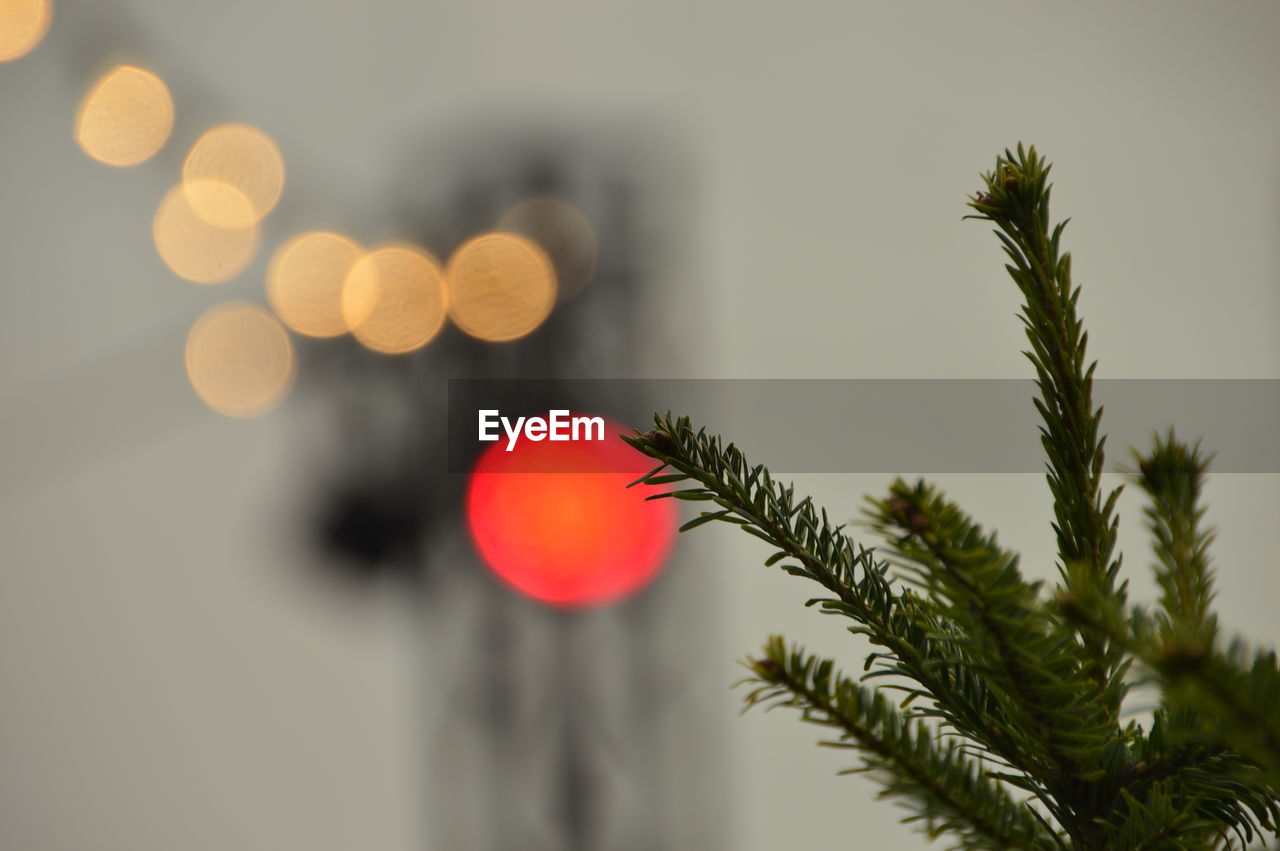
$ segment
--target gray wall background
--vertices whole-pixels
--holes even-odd
[[[278,568],[299,557],[279,543],[277,510],[299,470],[297,443],[321,403],[301,397],[260,421],[232,422],[206,411],[184,385],[180,350],[186,327],[205,308],[228,297],[259,298],[266,253],[235,283],[207,289],[172,279],[150,246],[149,219],[191,140],[214,121],[247,120],[275,136],[290,168],[285,203],[267,222],[266,247],[299,229],[330,224],[372,241],[396,235],[392,210],[406,149],[434,131],[505,111],[651,116],[687,139],[699,200],[686,223],[694,265],[678,269],[704,332],[653,373],[716,377],[1012,377],[1026,375],[1014,293],[985,227],[960,221],[964,198],[1002,147],[1033,141],[1055,162],[1057,214],[1075,218],[1067,233],[1093,349],[1107,377],[1280,377],[1280,8],[1274,4],[779,3],[401,2],[62,0],[49,39],[33,54],[0,70],[0,624],[0,844],[13,849],[420,849],[423,735],[433,709],[422,700],[421,628],[414,607],[391,595],[357,603],[300,591]],[[738,717],[734,661],[777,630],[860,664],[838,625],[799,608],[809,589],[762,567],[751,539],[719,529],[685,568],[706,571],[721,594],[720,666],[700,684],[728,742],[726,847],[754,851],[813,839],[866,848],[919,846],[864,779],[834,777],[847,755],[812,747],[817,733],[780,714]],[[1221,609],[1230,628],[1276,644],[1274,541],[1280,477],[1235,475],[1212,480]],[[169,80],[179,112],[174,138],[156,161],[115,171],[86,159],[69,137],[77,102],[96,74],[118,60],[145,63]],[[1028,573],[1053,576],[1048,496],[1039,476],[945,476],[950,492],[1025,554]],[[862,494],[884,489],[883,476],[827,475],[799,480],[837,515],[854,515]],[[1121,501],[1134,597],[1151,597],[1136,498]]]

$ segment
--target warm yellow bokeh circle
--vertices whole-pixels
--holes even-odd
[[[273,408],[287,393],[293,382],[296,366],[292,344],[284,327],[268,311],[257,305],[245,302],[232,302],[213,307],[198,319],[189,333],[185,348],[185,366],[191,385],[199,397],[215,411],[233,417],[257,416]]]
[[[0,62],[15,60],[27,54],[42,41],[48,30],[52,16],[52,3],[47,0],[0,0]]]
[[[435,257],[415,246],[400,243],[379,248],[363,256],[351,269],[343,285],[342,308],[344,321],[358,341],[372,350],[388,354],[403,354],[419,348],[435,337],[443,326],[448,306],[442,271]]]
[[[459,328],[473,337],[492,342],[505,342],[526,336],[542,324],[554,309],[557,288],[554,270],[546,254],[532,241],[518,234],[495,232],[480,235],[466,242],[455,251],[446,269],[449,291],[450,317]]]
[[[174,121],[174,104],[167,86],[158,76],[140,68],[122,65],[114,68],[97,81],[85,96],[75,121],[74,138],[88,156],[103,163],[115,166],[131,166],[145,161],[161,149],[170,136]]]
[[[283,190],[285,172],[283,158],[276,143],[265,133],[257,128],[242,124],[225,124],[211,129],[202,135],[193,146],[183,165],[183,185],[197,185],[203,181],[214,181],[226,184],[238,190],[248,202],[248,207],[220,205],[215,199],[193,195],[189,200],[192,209],[199,217],[210,224],[227,229],[237,229],[256,224],[275,207]]]
[[[153,221],[153,237],[158,253],[169,268],[180,277],[194,282],[207,284],[224,282],[240,274],[256,254],[259,243],[259,228],[255,225],[234,229],[219,228],[211,225],[196,214],[190,202],[193,197],[228,208],[249,209],[248,201],[233,187],[214,181],[198,181],[173,187],[160,203]]]
[[[344,283],[352,268],[362,255],[361,247],[351,239],[336,233],[317,231],[298,235],[280,247],[272,257],[267,274],[267,295],[272,308],[284,323],[296,332],[318,338],[335,337],[350,330],[342,310],[342,296]]]

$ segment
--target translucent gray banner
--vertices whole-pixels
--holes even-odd
[[[520,417],[543,416],[554,410],[607,416],[631,428],[650,429],[654,410],[689,415],[695,424],[736,443],[752,460],[780,473],[1038,473],[1044,470],[1032,381],[1011,379],[667,379],[577,380],[449,380],[449,470],[469,472],[479,452],[508,441],[479,441],[479,411],[496,411],[513,423]],[[1205,450],[1216,453],[1211,471],[1222,473],[1280,473],[1280,379],[1115,379],[1094,381],[1094,402],[1103,407],[1109,471],[1133,468],[1129,447],[1149,448],[1153,434],[1173,426],[1180,438],[1201,440]],[[577,461],[553,462],[574,472]]]

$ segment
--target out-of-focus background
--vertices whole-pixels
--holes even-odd
[[[775,631],[860,664],[841,627],[800,607],[810,589],[761,566],[753,540],[721,529],[681,541],[653,588],[604,610],[549,616],[486,576],[461,530],[458,483],[422,484],[432,444],[430,400],[405,390],[447,377],[507,377],[540,363],[548,374],[602,377],[1025,377],[1016,296],[985,227],[962,220],[964,199],[1001,148],[1031,141],[1051,159],[1093,351],[1106,378],[1280,378],[1280,8],[1268,3],[1013,4],[484,2],[56,0],[45,37],[23,36],[45,3],[0,0],[0,148],[0,846],[17,849],[420,849],[488,847],[528,809],[570,807],[548,819],[589,847],[608,847],[610,818],[657,847],[763,849],[814,841],[869,848],[922,846],[864,779],[835,777],[849,755],[812,746],[819,733],[779,713],[738,716],[737,660]],[[297,234],[325,230],[367,247],[407,240],[445,259],[524,196],[571,199],[599,239],[594,278],[521,343],[467,341],[451,326],[408,357],[283,332],[264,289],[273,258]],[[1277,644],[1273,547],[1280,476],[1218,475],[1209,486],[1223,620],[1231,630]],[[1039,475],[941,476],[953,496],[1025,554],[1029,574],[1053,577],[1048,495]],[[258,334],[249,366],[266,371],[252,399],[224,399],[188,334],[205,313],[231,301],[258,305],[235,334]],[[265,159],[239,166],[240,193],[168,196],[204,140],[211,178],[224,178],[205,131],[232,122],[268,136]],[[565,690],[530,673],[529,653],[554,674],[616,670],[606,648],[639,653],[625,681],[585,709],[554,702]],[[638,729],[658,742],[639,784],[556,772],[585,764],[569,744],[612,719],[592,743],[626,765]],[[852,516],[887,477],[833,473],[798,480],[837,516]],[[1151,598],[1136,499],[1123,499],[1122,540],[1136,599]],[[585,815],[545,788],[598,783],[606,805]],[[487,681],[523,710],[476,729]],[[503,736],[535,743],[544,732],[555,754],[495,751]],[[95,88],[120,64],[154,74]],[[403,517],[420,510],[438,519],[426,533]],[[130,132],[111,128],[120,110],[134,116]],[[366,566],[341,568],[335,548]],[[644,711],[622,693],[652,695]],[[594,695],[589,675],[569,690]],[[221,215],[224,234],[200,236]]]

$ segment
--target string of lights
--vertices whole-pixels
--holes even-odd
[[[195,394],[213,410],[231,417],[259,416],[271,410],[290,392],[297,365],[291,334],[324,339],[349,335],[371,351],[402,356],[428,345],[449,321],[477,340],[499,343],[520,339],[543,325],[557,303],[579,293],[591,277],[596,252],[594,231],[584,215],[561,198],[528,198],[517,203],[488,230],[461,244],[445,264],[427,247],[401,242],[364,247],[354,237],[332,231],[306,231],[283,240],[271,253],[265,284],[265,306],[231,302],[213,306],[193,324],[185,349],[186,372]],[[156,253],[173,274],[188,282],[211,285],[235,280],[263,249],[262,223],[282,199],[286,178],[285,156],[266,130],[241,123],[225,123],[207,129],[186,152],[179,181],[160,199],[151,226]],[[176,106],[169,86],[154,69],[118,64],[88,86],[74,121],[74,139],[87,156],[105,165],[124,169],[146,163],[166,146],[174,129]],[[54,13],[51,0],[4,0],[0,7],[0,61],[14,61],[35,49],[47,33]]]

